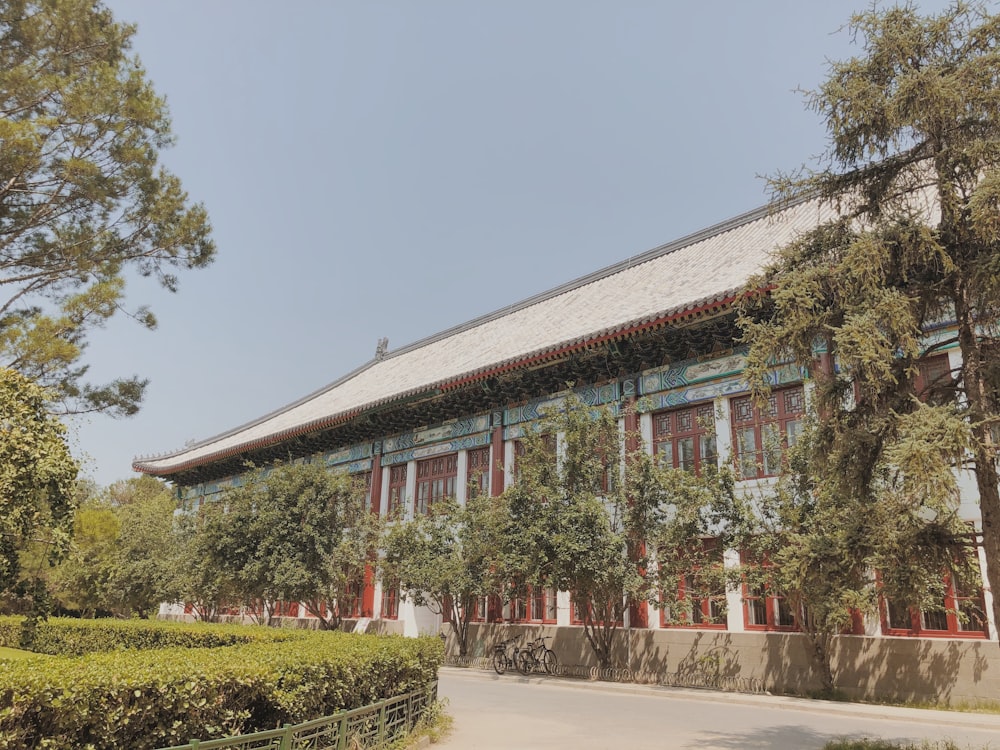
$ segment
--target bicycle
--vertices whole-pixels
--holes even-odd
[[[492,661],[492,665],[495,671],[499,675],[503,675],[507,669],[518,664],[519,658],[522,652],[514,645],[520,640],[521,636],[514,636],[495,645]]]
[[[548,674],[551,674],[558,662],[554,651],[546,647],[545,641],[551,639],[550,635],[537,638],[516,654],[516,664],[519,671],[526,676],[540,667]]]

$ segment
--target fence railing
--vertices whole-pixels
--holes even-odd
[[[437,681],[427,688],[394,697],[363,707],[345,711],[299,724],[249,734],[209,740],[191,740],[186,744],[161,750],[347,750],[354,747],[370,748],[386,745],[410,732],[437,696]]]
[[[605,669],[580,665],[568,665],[556,664],[551,667],[551,675],[615,682],[689,688],[700,688],[744,693],[761,694],[765,692],[764,682],[759,678],[722,675],[710,669],[679,672],[653,672],[635,671],[623,668],[615,668]],[[492,670],[491,657],[480,656],[472,657],[446,656],[444,662],[445,666],[467,667],[485,670]]]

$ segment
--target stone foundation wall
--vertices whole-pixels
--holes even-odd
[[[1000,701],[1000,646],[996,642],[976,640],[843,636],[836,640],[833,651],[833,670],[837,688],[849,696],[859,698],[955,704],[970,704]],[[615,634],[614,666],[645,674],[702,674],[726,678],[760,680],[770,692],[804,694],[821,690],[822,684],[818,671],[813,666],[805,637],[794,633],[736,633],[708,630],[665,629],[620,631]],[[544,634],[552,637],[548,645],[555,651],[560,664],[596,667],[597,663],[582,627],[476,624],[470,627],[468,657],[490,657],[494,643],[519,633],[530,639]],[[458,643],[446,625],[448,654],[458,655]]]

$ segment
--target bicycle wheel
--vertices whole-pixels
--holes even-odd
[[[524,675],[528,675],[533,671],[537,661],[533,655],[528,651],[522,651],[517,655],[516,665],[519,672]]]
[[[492,666],[498,675],[503,675],[509,666],[509,661],[507,657],[504,653],[498,652],[493,655]]]
[[[555,653],[550,649],[545,649],[542,655],[541,663],[546,673],[550,675],[558,664]]]

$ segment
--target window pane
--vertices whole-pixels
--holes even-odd
[[[669,467],[673,467],[673,448],[671,442],[662,442],[657,444],[656,449],[659,462],[661,466]]]
[[[703,464],[717,464],[717,450],[716,439],[714,435],[709,436],[703,435],[700,439],[701,460]]]
[[[947,615],[945,611],[941,610],[933,611],[921,611],[921,625],[924,630],[948,630]]]
[[[546,602],[545,619],[553,621],[557,620],[557,606],[556,591],[552,588],[545,589]]]
[[[761,429],[763,453],[763,471],[765,475],[772,475],[778,473],[780,465],[781,449],[781,436],[777,425],[772,423],[763,425]]]
[[[751,478],[756,477],[758,472],[756,450],[755,445],[756,429],[752,427],[740,429],[737,433],[740,470],[742,478]]]
[[[695,470],[694,438],[690,437],[677,439],[675,442],[677,451],[677,467],[684,470],[691,471]]]
[[[802,432],[802,424],[801,420],[789,420],[786,424],[786,442],[789,447],[794,446]]]
[[[776,613],[775,624],[782,627],[791,627],[795,625],[795,621],[792,613],[786,602],[783,598],[775,598]]]

